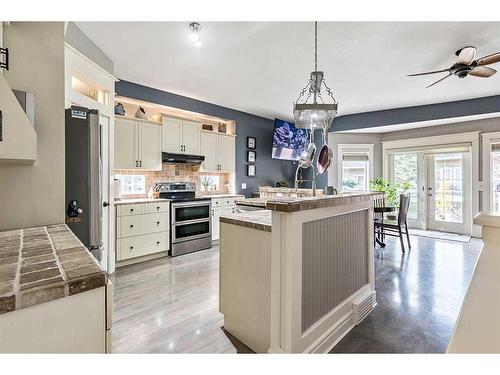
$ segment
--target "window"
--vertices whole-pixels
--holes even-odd
[[[115,178],[120,181],[120,190],[122,195],[145,194],[145,175],[115,175]]]
[[[349,192],[358,192],[369,191],[369,183],[372,175],[373,145],[339,145],[339,167],[339,181],[341,185],[341,190]]]

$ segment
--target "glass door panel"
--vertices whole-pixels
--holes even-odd
[[[491,207],[494,212],[500,213],[500,148],[500,144],[492,144],[491,161],[491,196],[492,200]]]
[[[468,153],[445,153],[441,154],[427,155],[428,165],[428,181],[427,185],[428,205],[428,229],[435,230],[459,233],[469,233],[468,227],[470,221],[469,204],[466,198],[468,195],[468,177],[469,173],[468,162],[469,158]]]
[[[418,154],[416,153],[409,154],[397,154],[393,155],[393,175],[392,182],[397,183],[401,185],[405,184],[409,184],[410,202],[410,208],[408,214],[408,219],[418,219]]]

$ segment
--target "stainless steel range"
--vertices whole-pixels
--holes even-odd
[[[156,190],[160,192],[160,198],[170,199],[171,203],[171,216],[170,247],[169,256],[176,256],[192,252],[210,248],[212,244],[211,211],[211,198],[196,198],[196,187],[194,183],[182,182],[174,183],[156,183]]]

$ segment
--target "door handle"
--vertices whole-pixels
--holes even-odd
[[[135,164],[135,166],[138,167],[138,161],[136,159]]]
[[[142,167],[142,161],[143,160],[139,161],[139,167]]]

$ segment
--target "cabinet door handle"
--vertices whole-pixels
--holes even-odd
[[[135,225],[130,225],[130,228],[133,228],[134,226]]]
[[[139,161],[139,167],[142,167],[142,161],[143,160]]]
[[[135,210],[132,208],[131,207],[130,212],[133,212]]]
[[[132,246],[130,246],[130,250],[133,250],[134,247]]]
[[[158,245],[161,243],[158,241],[155,243]]]
[[[160,225],[160,221],[157,221],[157,225]]]
[[[135,167],[138,167],[138,162],[136,159],[135,163]]]
[[[157,210],[161,209],[159,208],[161,207],[157,206]]]
[[[214,216],[214,210],[212,208],[212,216]]]

